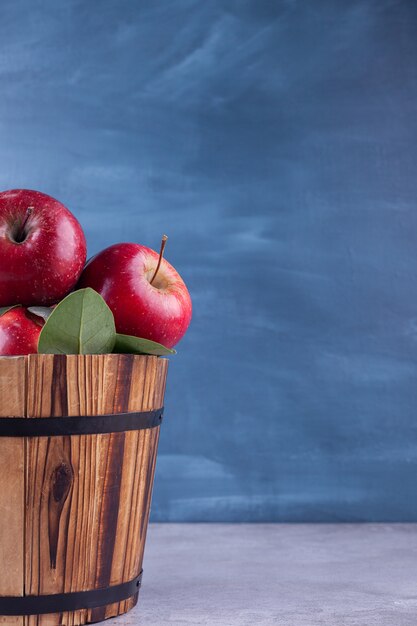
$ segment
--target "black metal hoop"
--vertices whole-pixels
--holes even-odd
[[[90,609],[125,600],[138,593],[141,585],[143,569],[138,576],[128,582],[104,588],[84,591],[45,595],[16,597],[14,596],[0,596],[0,615],[20,616],[21,615],[39,615],[49,613],[59,613],[84,609]]]
[[[74,416],[35,418],[11,417],[0,418],[0,437],[26,437],[57,436],[110,433],[153,428],[161,425],[164,407],[150,411],[130,412],[100,415],[96,416]]]

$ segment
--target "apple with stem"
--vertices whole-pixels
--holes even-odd
[[[18,304],[27,306],[34,305],[50,305],[59,301],[75,286],[86,260],[86,243],[84,234],[78,221],[64,205],[50,196],[37,191],[20,189],[0,192],[0,307]]]
[[[79,281],[78,288],[90,287],[100,293],[114,314],[117,332],[153,340],[171,349],[183,337],[190,323],[192,312],[192,305],[190,295],[184,281],[175,269],[163,257],[167,238],[164,234],[159,253],[145,246],[134,243],[121,243],[110,246],[93,257],[87,264]]]
[[[0,355],[4,356],[25,355],[37,352],[39,336],[44,322],[41,317],[33,314],[24,307],[19,306],[12,308],[4,313],[0,317]]]

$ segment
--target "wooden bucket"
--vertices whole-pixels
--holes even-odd
[[[142,564],[149,513],[167,370],[167,360],[151,356],[117,355],[31,355],[27,357],[0,357],[0,429],[0,623],[12,626],[76,626],[99,621],[127,612],[136,604],[140,585]]]

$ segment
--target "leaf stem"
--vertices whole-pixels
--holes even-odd
[[[164,234],[162,238],[160,250],[158,263],[152,278],[150,281],[151,286],[152,284],[155,279],[158,272],[159,271],[163,256],[166,243],[168,239],[167,235]]]

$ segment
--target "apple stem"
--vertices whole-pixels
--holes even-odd
[[[165,247],[168,239],[167,235],[163,235],[159,254],[159,258],[158,263],[152,278],[150,281],[151,286],[152,284],[155,279],[158,272],[159,271],[162,260]]]
[[[19,228],[18,233],[17,231],[16,241],[21,242],[25,239],[25,228],[28,220],[33,211],[34,207],[31,206],[27,208],[25,216],[22,223]]]

